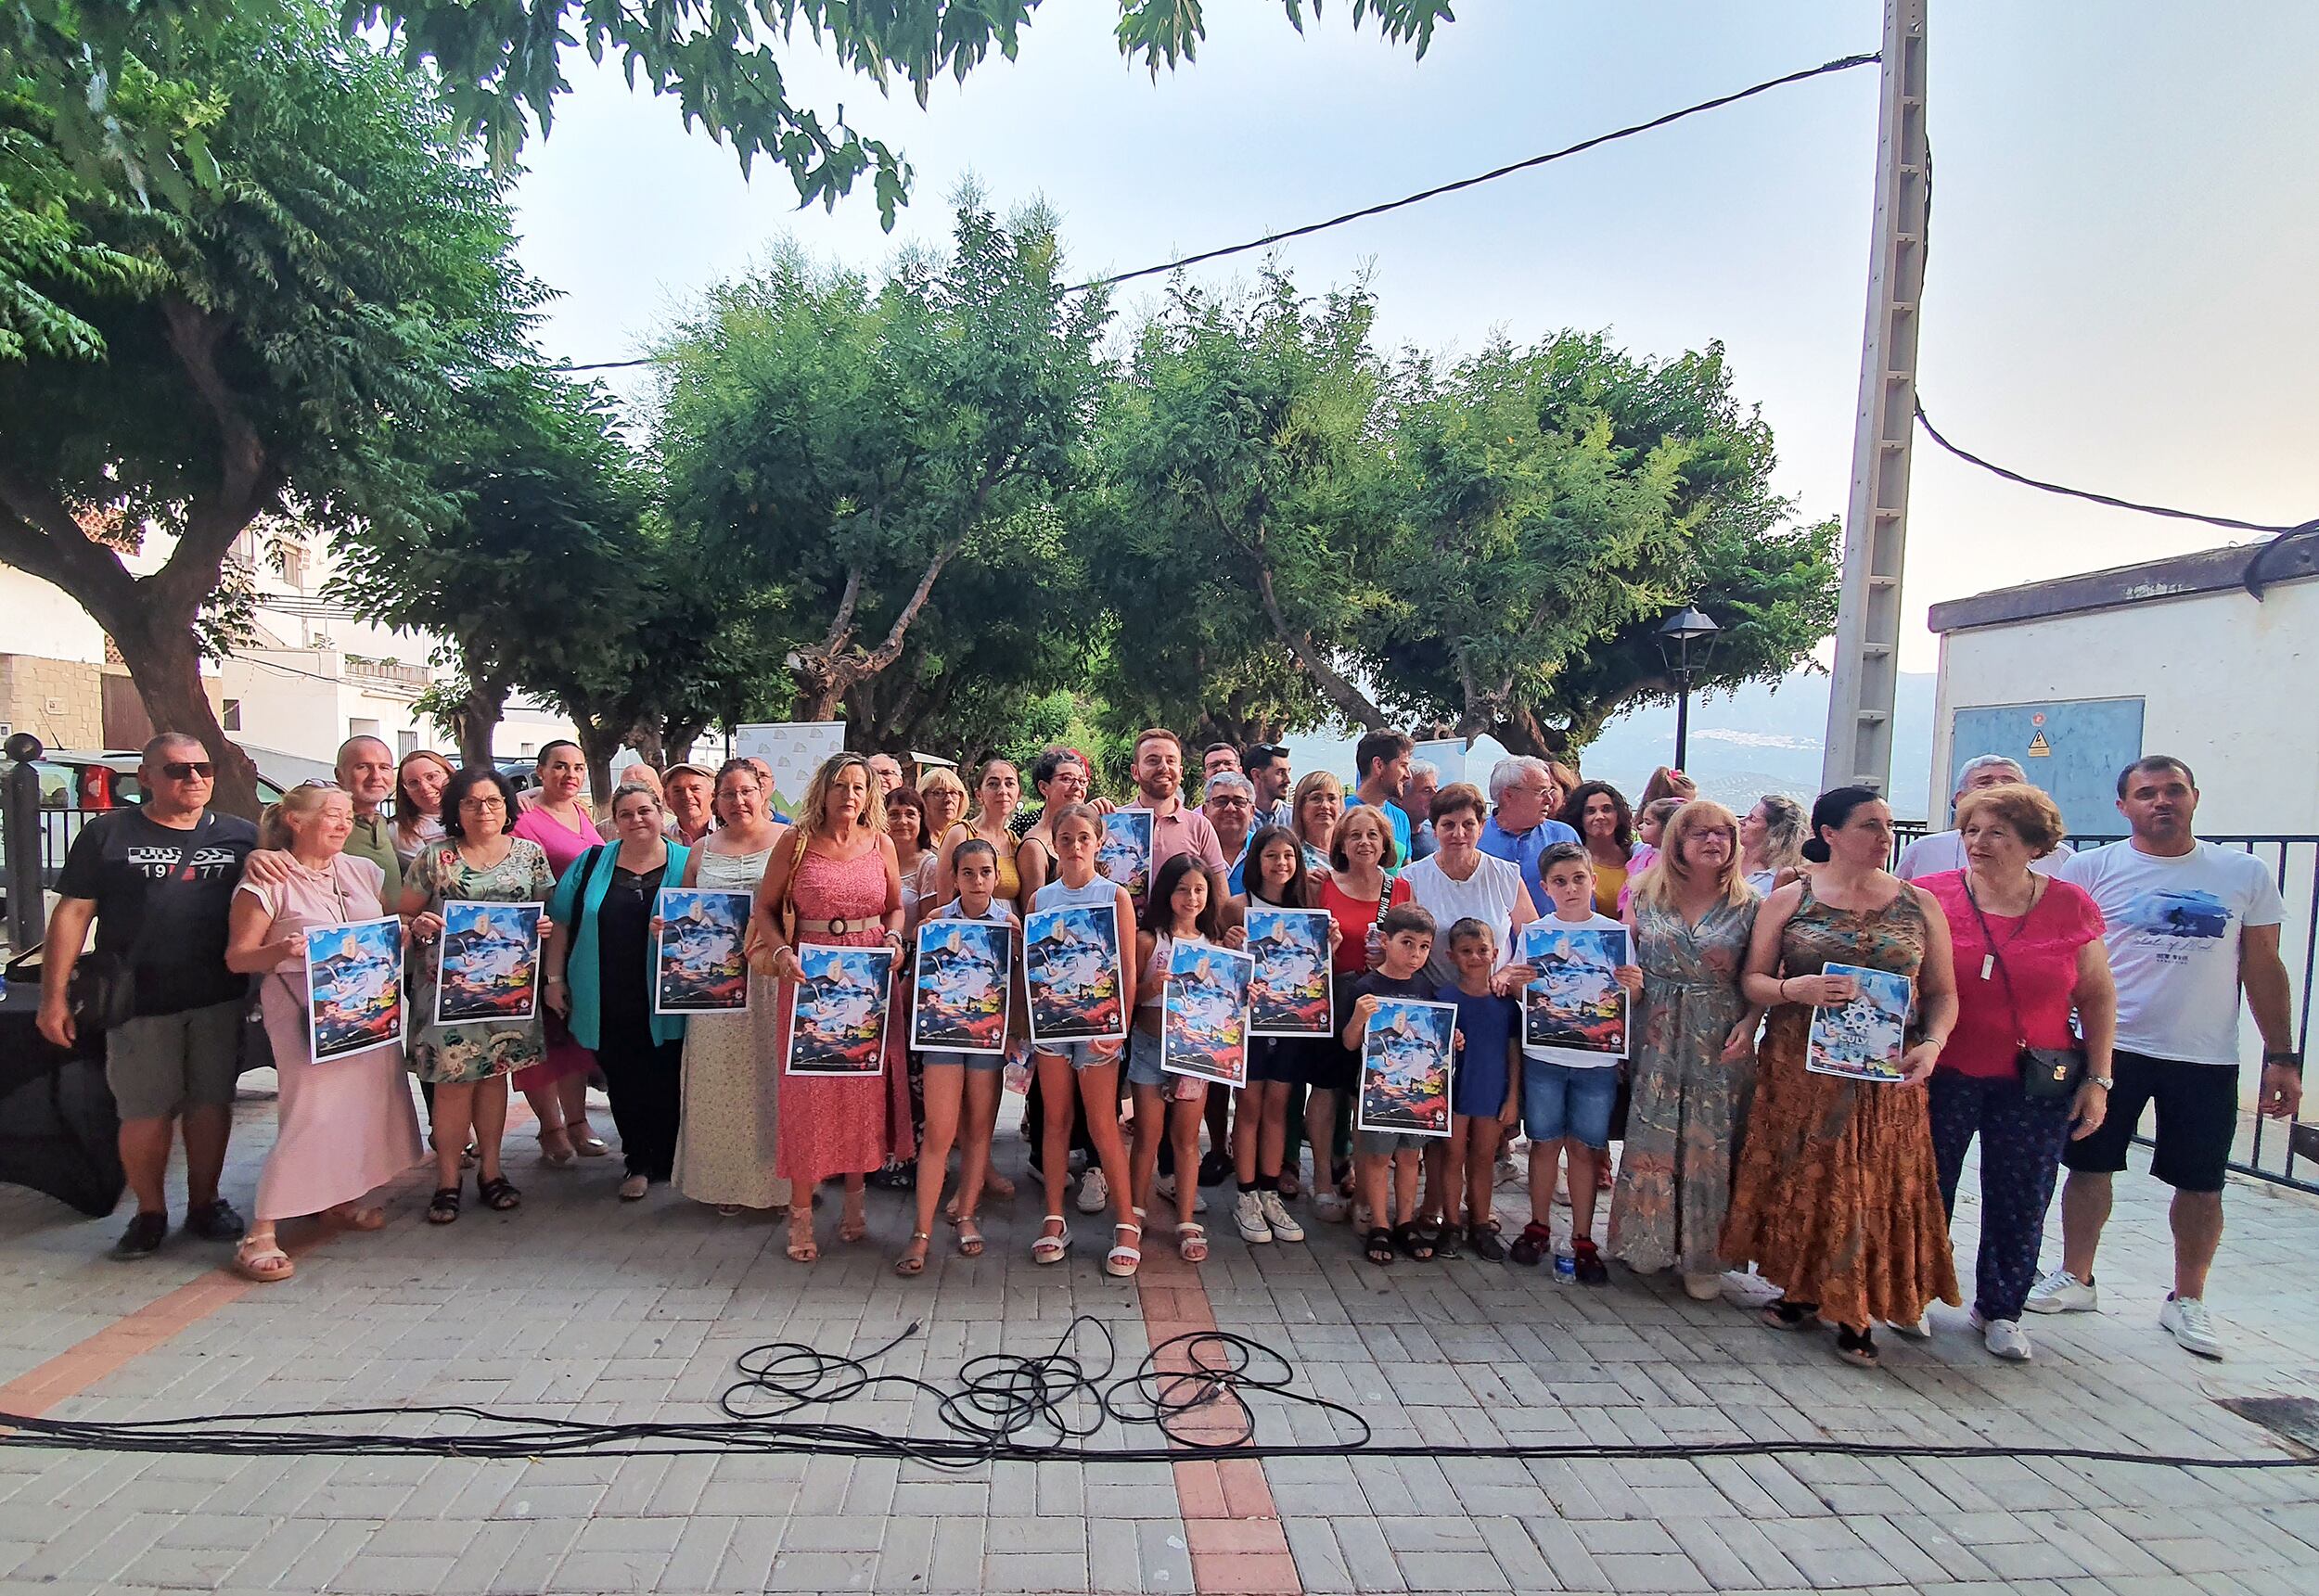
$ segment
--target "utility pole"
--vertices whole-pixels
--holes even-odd
[[[1926,108],[1926,0],[1885,0],[1875,216],[1852,478],[1845,528],[1841,589],[1823,769],[1823,788],[1860,783],[1883,790],[1889,785],[1902,622],[1908,489],[1929,188]]]

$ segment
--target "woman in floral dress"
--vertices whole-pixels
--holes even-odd
[[[541,1062],[545,1046],[540,1004],[525,1021],[481,1021],[442,1026],[429,1023],[435,1004],[442,905],[448,901],[545,902],[554,883],[547,856],[539,846],[506,830],[517,801],[511,783],[492,767],[470,767],[454,777],[442,798],[445,840],[421,849],[404,876],[402,912],[415,917],[408,1053],[414,1074],[433,1087],[438,1180],[428,1218],[447,1224],[459,1217],[461,1152],[471,1136],[479,1154],[479,1197],[500,1211],[517,1207],[520,1196],[501,1171],[509,1075]]]
[[[1676,810],[1665,827],[1657,865],[1635,885],[1627,917],[1645,982],[1634,1022],[1636,1043],[1631,1066],[1632,1108],[1609,1217],[1609,1255],[1640,1273],[1675,1268],[1694,1299],[1718,1296],[1724,1262],[1719,1248],[1736,1160],[1755,1081],[1754,1036],[1761,1014],[1741,992],[1741,975],[1761,900],[1739,877],[1737,820],[1720,804],[1694,799]]]

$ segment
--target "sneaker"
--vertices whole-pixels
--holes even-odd
[[[2078,1279],[2065,1269],[2056,1269],[2038,1283],[2025,1301],[2027,1310],[2042,1313],[2055,1313],[2095,1310],[2098,1307],[2098,1295],[2095,1284]]]
[[[141,1212],[135,1214],[109,1254],[115,1259],[131,1260],[150,1257],[160,1249],[168,1234],[169,1221],[165,1212]]]
[[[1290,1213],[1277,1191],[1264,1191],[1258,1194],[1263,1218],[1274,1238],[1284,1243],[1299,1243],[1306,1240],[1306,1232]]]
[[[1244,1240],[1251,1244],[1267,1244],[1274,1241],[1275,1235],[1258,1192],[1249,1190],[1238,1193],[1234,1210],[1235,1223]]]
[[[2159,1314],[2159,1323],[2184,1349],[2203,1358],[2220,1360],[2224,1354],[2210,1311],[2201,1299],[2177,1296],[2170,1294]]]
[[[1986,1347],[1994,1356],[2005,1360],[2025,1362],[2032,1359],[2032,1346],[2018,1320],[1988,1320],[1976,1308],[1970,1311],[1969,1321],[1973,1327],[1982,1332]]]
[[[1346,1199],[1333,1190],[1325,1188],[1314,1196],[1315,1216],[1322,1221],[1330,1223],[1342,1222],[1349,1215],[1349,1206]]]
[[[1103,1170],[1097,1166],[1088,1169],[1081,1184],[1076,1202],[1077,1209],[1083,1214],[1101,1213],[1108,1206],[1109,1194]]]
[[[221,1197],[188,1210],[184,1229],[199,1239],[214,1242],[237,1242],[246,1232],[246,1221],[228,1201]]]

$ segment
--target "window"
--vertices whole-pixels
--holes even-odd
[[[223,701],[221,720],[222,729],[227,732],[237,732],[241,730],[241,700],[229,698]]]
[[[358,736],[379,737],[381,722],[377,718],[349,717],[349,737]]]
[[[398,731],[396,741],[398,760],[418,751],[420,745],[419,737],[416,730],[406,730]]]

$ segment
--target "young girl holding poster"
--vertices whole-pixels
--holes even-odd
[[[1139,1216],[1149,1207],[1160,1140],[1164,1134],[1174,1145],[1176,1226],[1179,1254],[1186,1262],[1203,1262],[1208,1251],[1204,1226],[1197,1222],[1198,1143],[1210,1082],[1187,1075],[1168,1076],[1162,1069],[1162,1004],[1172,948],[1178,940],[1221,946],[1224,932],[1223,904],[1197,854],[1172,856],[1156,873],[1136,939],[1137,1002],[1131,1037],[1128,1074],[1134,1105],[1132,1167]]]
[[[1249,1044],[1249,1079],[1235,1115],[1233,1147],[1238,1194],[1234,1219],[1244,1239],[1253,1244],[1304,1241],[1305,1231],[1286,1207],[1281,1187],[1286,1164],[1290,1104],[1309,1069],[1308,1055],[1320,1049],[1337,1050],[1334,1037],[1251,1036]],[[1314,895],[1309,863],[1294,833],[1284,826],[1259,829],[1249,845],[1245,893],[1235,902],[1243,918],[1251,908],[1310,911]],[[1326,955],[1332,959],[1342,934],[1333,915],[1328,922]]]
[[[1034,1042],[1033,1059],[1044,1100],[1042,1171],[1047,1209],[1031,1254],[1039,1264],[1058,1264],[1068,1253],[1071,1237],[1063,1210],[1074,1094],[1083,1105],[1090,1137],[1118,1213],[1105,1269],[1115,1276],[1133,1276],[1140,1264],[1141,1220],[1133,1206],[1133,1188],[1118,1118],[1118,1070],[1122,1043],[1115,1039]],[[1133,909],[1126,890],[1096,874],[1095,860],[1104,827],[1096,811],[1084,804],[1068,804],[1051,819],[1057,877],[1037,890],[1034,913],[1062,908],[1111,908],[1119,948],[1132,947]],[[1134,1002],[1135,969],[1122,959],[1121,1005],[1131,1012]]]
[[[987,1176],[1006,1053],[991,1053],[922,1049],[925,1126],[918,1151],[916,1224],[908,1246],[894,1267],[904,1277],[923,1272],[953,1144],[960,1146],[962,1173],[954,1210],[960,1254],[978,1257],[985,1246],[976,1214]],[[993,897],[1000,879],[996,848],[978,836],[955,844],[950,864],[958,898],[926,915],[921,933],[951,919],[1006,926],[1019,945],[1019,925],[1010,906]],[[1019,979],[1019,947],[1006,977],[1010,984]],[[1019,1013],[1000,1040],[1004,1043],[1022,1024]]]

